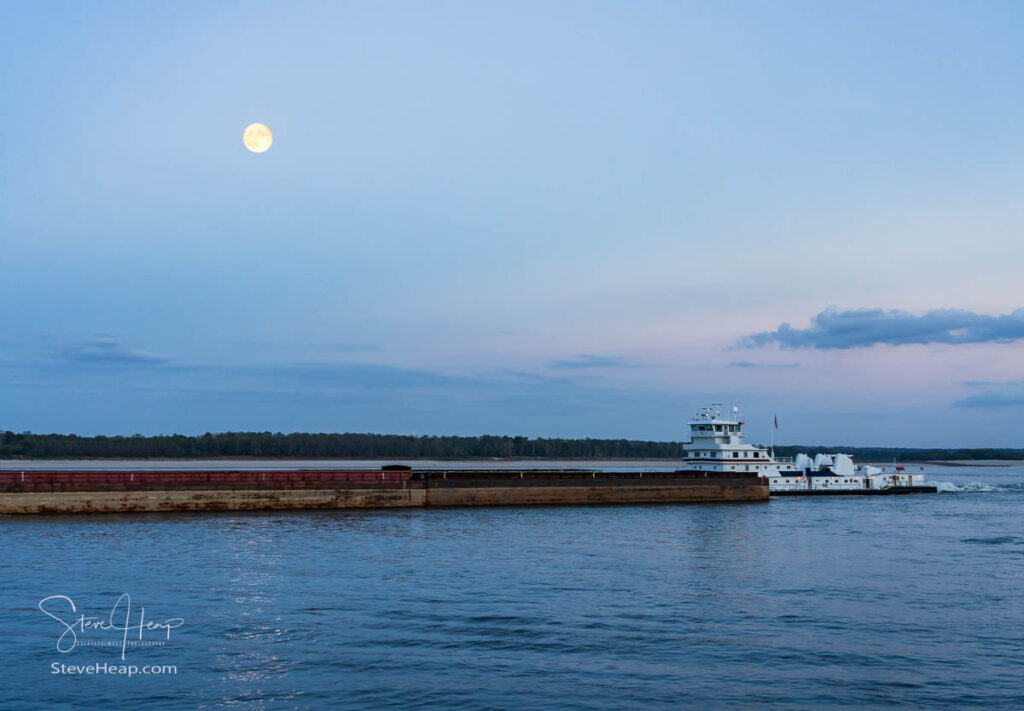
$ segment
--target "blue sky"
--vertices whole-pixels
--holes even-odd
[[[0,304],[0,428],[89,434],[244,429],[678,438],[693,410],[711,400],[743,406],[756,439],[766,439],[772,414],[778,412],[782,442],[924,446],[1024,446],[1024,288],[1020,283],[1024,218],[1024,9],[1017,3],[860,2],[854,3],[62,3],[0,4]],[[258,120],[274,130],[274,147],[259,156],[242,148],[241,131]]]

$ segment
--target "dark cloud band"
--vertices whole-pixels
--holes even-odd
[[[734,361],[729,363],[729,367],[734,368],[748,369],[771,368],[795,368],[799,367],[799,363],[763,363],[747,361]]]
[[[590,354],[580,354],[576,358],[565,360],[561,360],[551,363],[551,368],[570,370],[596,368],[627,368],[636,367],[636,364],[630,362],[623,358]]]
[[[745,337],[739,344],[743,347],[756,347],[777,343],[784,348],[846,349],[872,346],[878,344],[900,345],[919,344],[957,344],[1009,342],[1024,338],[1024,309],[1018,309],[1006,315],[986,315],[958,309],[940,309],[917,315],[901,310],[865,309],[841,311],[834,307],[830,307],[812,318],[810,328],[804,329],[793,328],[789,323],[782,323],[777,330],[758,333]]]
[[[169,362],[167,358],[142,351],[129,348],[117,336],[103,335],[97,337],[90,341],[65,345],[57,350],[58,354],[61,358],[69,363],[84,365],[115,366],[150,366],[159,365]]]
[[[1019,407],[1024,406],[1024,387],[1016,386],[1009,386],[970,396],[957,401],[953,404],[962,407],[994,408],[1001,407]]]

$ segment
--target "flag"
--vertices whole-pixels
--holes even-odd
[[[775,429],[778,429],[778,423],[777,416],[778,415],[774,416],[774,425]]]

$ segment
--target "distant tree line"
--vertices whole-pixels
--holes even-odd
[[[117,436],[80,437],[76,435],[20,433],[0,432],[0,459],[27,458],[122,458],[126,459],[248,457],[258,458],[405,459],[421,458],[447,460],[501,458],[574,459],[678,459],[682,454],[682,443],[620,439],[531,438],[522,436],[426,436],[344,433],[298,433],[242,432],[208,433],[203,435]],[[777,456],[793,456],[800,451],[811,454],[843,451],[862,461],[923,461],[997,459],[1024,459],[1024,449],[924,449],[798,446],[776,446]]]
[[[163,436],[108,436],[82,437],[74,435],[22,433],[5,432],[0,439],[0,458],[200,458],[223,457],[288,458],[406,458],[463,459],[520,457],[535,458],[675,458],[680,456],[680,443],[613,439],[584,439],[536,438],[486,435],[469,437],[451,436],[414,436],[410,435],[246,432],[209,433],[198,436],[175,435]]]

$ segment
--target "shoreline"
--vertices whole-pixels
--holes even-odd
[[[188,469],[211,468],[219,469],[260,467],[264,469],[371,468],[392,464],[412,466],[417,468],[440,469],[457,467],[532,468],[547,466],[551,468],[570,468],[588,464],[595,466],[617,465],[636,469],[681,467],[686,464],[679,458],[477,458],[444,459],[428,458],[296,458],[238,457],[181,458],[74,458],[0,459],[0,471],[73,468],[82,469]],[[972,468],[1024,466],[1024,460],[925,460],[921,461],[897,461],[895,466],[914,467],[945,467]],[[887,468],[893,466],[893,462],[865,460],[856,463]]]

